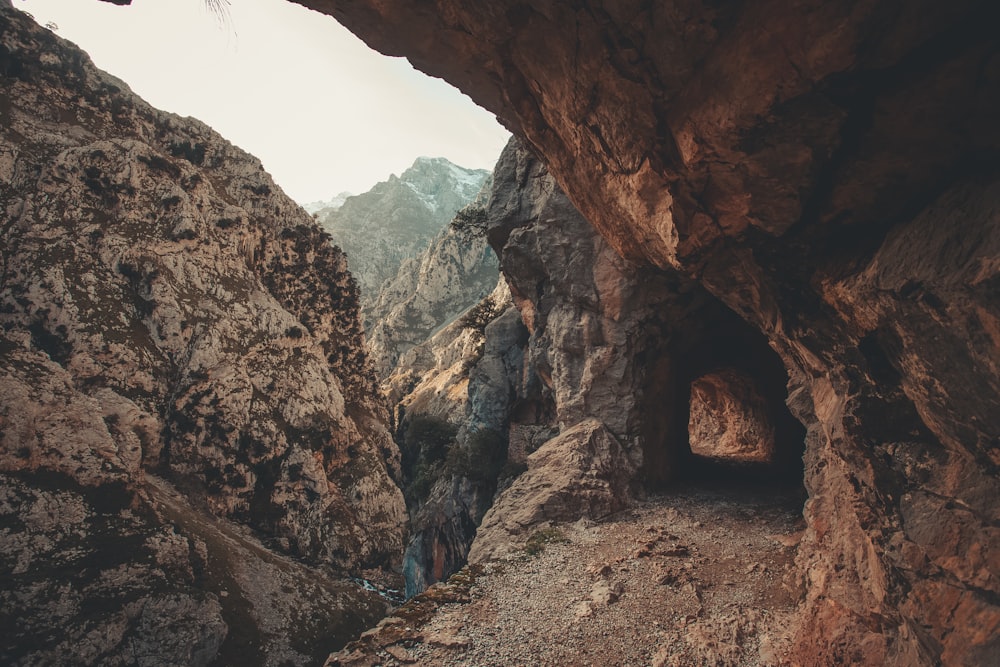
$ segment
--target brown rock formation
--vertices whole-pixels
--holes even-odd
[[[0,205],[3,210],[0,286],[0,507],[4,536],[0,543],[0,571],[4,572],[1,663],[128,664],[148,654],[149,664],[274,664],[315,660],[383,609],[377,598],[335,581],[327,571],[399,564],[406,515],[401,496],[390,475],[399,462],[362,348],[356,290],[343,257],[303,211],[282,194],[256,161],[198,122],[158,112],[131,94],[124,84],[97,70],[81,52],[6,5],[0,5]],[[290,589],[302,593],[298,605],[281,599]]]
[[[757,389],[753,380],[744,373],[731,369],[721,369],[707,374],[695,380],[691,386],[691,401],[688,431],[690,448],[693,454],[738,461],[770,462],[774,457],[775,435],[767,402]]]
[[[767,394],[755,393],[759,415],[742,420],[752,427],[766,418],[775,455],[769,460],[777,470],[801,458],[802,430],[784,407],[786,375],[762,337],[694,283],[621,259],[578,213],[537,158],[513,140],[498,161],[485,221],[519,312],[505,313],[487,326],[482,358],[464,372],[468,380],[464,430],[459,433],[459,448],[471,432],[482,429],[506,434],[509,472],[527,463],[529,470],[498,498],[499,506],[490,511],[476,536],[475,558],[486,557],[527,536],[536,524],[585,516],[597,519],[623,507],[638,488],[637,477],[653,485],[666,481],[680,465],[688,466],[687,433],[693,380],[726,365]],[[418,591],[417,581],[431,582],[460,566],[493,490],[448,478],[417,515],[406,561],[408,590]],[[403,403],[429,412],[446,403],[443,380],[454,376],[456,366],[446,347],[436,347],[437,357],[451,366],[433,373]],[[581,444],[569,432],[601,433]],[[608,469],[594,462],[614,461],[619,473]],[[538,456],[554,448],[558,455]],[[516,518],[503,516],[516,507]]]
[[[628,506],[629,498],[628,490],[634,471],[625,450],[603,424],[595,419],[588,419],[577,424],[548,441],[528,457],[528,470],[517,478],[485,515],[469,554],[470,563],[499,556],[517,548],[531,528],[547,522],[576,520],[582,516],[603,517]]]
[[[524,374],[541,386],[534,403],[523,401],[518,410],[551,403],[539,411],[554,413],[549,422],[563,429],[596,417],[619,439],[642,478],[652,486],[676,477],[688,459],[692,382],[725,367],[753,385],[760,418],[769,421],[775,453],[774,464],[794,466],[794,459],[801,456],[801,432],[783,404],[787,378],[776,355],[761,336],[697,284],[683,277],[620,258],[571,205],[544,165],[517,142],[512,142],[498,163],[490,209],[491,239],[501,257],[501,266],[529,332]],[[520,420],[512,414],[512,428]]]
[[[996,4],[985,0],[836,2],[775,0],[766,2],[584,3],[549,0],[540,3],[386,0],[303,0],[303,4],[332,14],[383,52],[407,56],[420,68],[451,81],[495,113],[541,155],[574,203],[623,257],[652,267],[671,268],[701,284],[759,331],[781,358],[790,378],[789,404],[808,431],[805,461],[809,531],[798,554],[806,592],[794,661],[806,663],[984,664],[1000,650],[1000,565],[987,554],[997,553],[1000,356],[995,162],[1000,144]],[[670,437],[665,446],[680,448],[680,438]]]

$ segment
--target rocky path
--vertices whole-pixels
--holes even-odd
[[[750,492],[699,490],[657,497],[599,523],[581,522],[538,531],[525,553],[464,572],[448,585],[435,586],[330,660],[329,665],[696,665],[731,666],[776,664],[786,620],[795,602],[793,577],[789,575],[801,522],[801,499]]]

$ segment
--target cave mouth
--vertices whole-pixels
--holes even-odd
[[[786,407],[788,375],[778,354],[770,347],[764,335],[713,298],[708,300],[688,318],[647,374],[645,393],[646,428],[642,477],[649,491],[660,491],[688,487],[758,490],[804,497],[803,460],[806,430]]]

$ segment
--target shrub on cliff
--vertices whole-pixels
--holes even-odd
[[[405,467],[407,454],[411,457],[409,463],[414,466],[419,460],[429,463],[439,461],[444,458],[449,448],[454,441],[457,433],[457,427],[442,418],[429,415],[416,415],[410,420],[404,433],[403,454]]]
[[[497,304],[491,296],[486,297],[466,312],[461,319],[461,325],[465,328],[474,330],[483,336],[486,326],[502,313],[506,307],[502,304]]]
[[[484,207],[470,205],[458,211],[450,224],[451,229],[460,234],[467,237],[481,236],[485,233],[487,217],[487,213]]]
[[[408,504],[412,506],[426,499],[434,483],[442,474],[445,467],[443,462],[456,439],[457,428],[446,420],[430,415],[415,415],[409,422],[404,432],[400,446],[404,476],[407,481],[404,491]]]
[[[507,459],[507,440],[502,433],[491,429],[484,429],[470,433],[463,447],[459,445],[453,446],[448,452],[446,467],[449,473],[465,477],[476,482],[491,484],[495,482]]]

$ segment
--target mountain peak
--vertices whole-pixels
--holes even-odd
[[[394,174],[373,187],[369,192],[353,196],[338,209],[320,211],[318,220],[350,258],[351,270],[361,289],[363,305],[369,304],[385,280],[394,277],[404,259],[417,256],[450,221],[457,211],[473,200],[491,173],[483,169],[469,169],[456,165],[446,158],[421,156],[399,176]]]
[[[336,209],[343,205],[347,198],[353,196],[353,192],[343,191],[327,200],[318,200],[302,204],[302,207],[310,214],[316,213],[324,209]]]
[[[404,171],[399,178],[423,199],[433,198],[443,191],[454,190],[470,200],[476,194],[489,174],[487,169],[470,169],[455,164],[446,158],[421,156],[416,159],[411,167]]]

